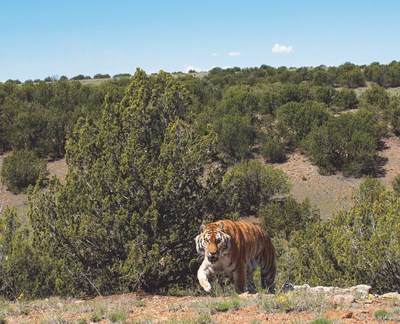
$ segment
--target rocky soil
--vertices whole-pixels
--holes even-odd
[[[294,290],[287,293],[278,293],[274,295],[261,294],[218,297],[208,296],[169,296],[151,295],[138,293],[99,297],[87,300],[54,298],[38,301],[24,301],[24,295],[13,302],[0,302],[0,316],[8,323],[88,323],[92,322],[107,323],[113,322],[126,323],[314,323],[400,323],[400,294],[396,292],[382,295],[374,295],[370,293],[370,287],[366,285],[360,285],[345,289],[334,287],[310,287],[306,285],[294,286]]]

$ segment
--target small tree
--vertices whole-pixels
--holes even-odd
[[[306,229],[314,223],[320,220],[319,210],[312,206],[308,198],[301,203],[297,203],[293,197],[289,197],[280,202],[273,202],[264,206],[264,207],[260,213],[261,222],[268,231],[271,236],[282,236],[288,239],[292,232]]]
[[[339,116],[330,120],[321,126],[313,129],[302,143],[302,148],[305,153],[310,156],[311,160],[320,167],[320,173],[332,173],[336,171],[341,171],[347,176],[360,176],[363,174],[373,174],[379,172],[379,159],[377,151],[379,140],[383,133],[382,125],[380,125],[373,114],[364,110],[358,112],[353,114],[347,113]]]
[[[228,213],[237,213],[241,216],[250,215],[257,215],[260,208],[268,202],[276,195],[282,195],[288,193],[290,186],[287,178],[283,171],[275,169],[270,165],[265,166],[258,160],[242,161],[236,165],[224,175],[222,182],[222,188],[224,197],[227,204],[226,208]]]
[[[277,110],[276,115],[278,123],[277,126],[280,133],[290,145],[297,146],[310,132],[313,128],[321,125],[329,119],[329,114],[324,104],[312,101],[298,103],[296,102],[291,102],[281,106]]]
[[[283,143],[280,141],[278,137],[274,136],[267,136],[267,135],[263,137],[261,144],[261,153],[262,155],[266,160],[267,161],[271,163],[281,163],[285,161],[286,159],[285,147]]]
[[[5,156],[1,173],[2,183],[6,185],[12,193],[17,194],[26,190],[29,185],[35,185],[38,179],[46,177],[48,173],[47,170],[45,161],[37,156],[34,152],[26,150],[14,151],[12,155],[6,157]]]
[[[385,89],[377,85],[373,85],[373,86],[365,91],[360,97],[360,102],[365,105],[369,105],[376,106],[380,109],[385,110],[388,106],[390,101],[390,97],[388,93],[387,93]]]
[[[127,289],[166,290],[173,284],[187,285],[193,279],[191,264],[197,261],[193,241],[204,215],[209,212],[205,203],[210,190],[204,175],[204,169],[214,158],[216,137],[214,133],[202,135],[196,134],[188,121],[187,110],[190,105],[190,96],[185,87],[168,74],[161,72],[153,78],[138,69],[121,102],[115,104],[106,99],[101,120],[95,122],[90,119],[80,119],[67,144],[68,174],[64,185],[52,179],[46,191],[36,188],[30,199],[30,216],[37,244],[45,254],[52,258],[57,279],[55,283],[56,293],[74,295],[89,295],[119,292]]]
[[[54,279],[51,274],[51,268],[49,260],[34,248],[29,230],[18,221],[18,217],[15,209],[6,208],[0,215],[0,295],[15,301],[21,293],[31,297],[40,297],[52,294],[54,285]]]
[[[340,214],[333,219],[331,229],[327,235],[327,239],[332,245],[333,256],[337,261],[338,266],[342,269],[342,278],[343,284],[354,284],[362,282],[372,285],[376,292],[396,291],[400,289],[400,283],[398,275],[400,270],[400,253],[399,249],[400,241],[400,224],[398,216],[400,212],[400,198],[392,192],[381,192],[378,196],[375,189],[369,192],[373,193],[370,197],[364,190],[364,196],[349,212]]]
[[[251,153],[251,144],[255,136],[255,133],[249,116],[241,116],[237,113],[232,115],[228,114],[216,120],[216,131],[218,135],[218,143],[219,149],[230,157],[236,160],[240,160],[245,158]]]

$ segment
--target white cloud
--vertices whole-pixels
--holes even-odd
[[[241,55],[241,53],[237,51],[232,51],[231,53],[230,51],[228,55],[232,57],[237,57]]]
[[[272,52],[275,53],[289,53],[293,51],[293,47],[291,46],[287,46],[276,43],[272,48]]]
[[[212,53],[212,56],[215,56],[213,57],[218,56],[218,53],[214,53],[216,52]]]
[[[188,73],[190,71],[194,71],[198,72],[202,71],[202,69],[198,67],[191,65],[186,65],[185,72]]]

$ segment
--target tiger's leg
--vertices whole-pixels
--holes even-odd
[[[275,292],[274,282],[275,276],[275,271],[276,273],[275,267],[269,271],[266,269],[262,269],[261,272],[261,284],[264,289],[267,288],[269,293],[270,293],[274,294]]]
[[[215,271],[211,263],[205,258],[202,263],[198,270],[197,274],[198,280],[201,286],[207,293],[211,293],[211,285],[208,279],[213,277],[215,273]]]
[[[234,278],[235,287],[237,292],[241,293],[245,292],[246,288],[246,264],[245,266],[244,262],[239,262],[237,265],[236,269],[233,273],[233,280]]]
[[[257,264],[255,260],[252,260],[247,263],[246,276],[247,277],[246,290],[250,293],[255,293],[255,285],[253,279],[253,273],[257,266]]]
[[[256,260],[261,269],[261,285],[264,289],[267,288],[269,293],[275,293],[274,283],[276,271],[276,267],[275,250],[272,244],[267,250],[268,245],[267,245],[263,252],[256,257]]]

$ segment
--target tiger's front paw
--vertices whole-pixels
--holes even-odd
[[[211,284],[206,280],[200,280],[200,284],[202,288],[203,288],[206,293],[210,293],[212,289],[211,286]]]
[[[211,293],[212,288],[211,287],[210,283],[207,283],[204,287],[203,285],[203,289],[204,289],[206,293]]]

